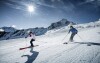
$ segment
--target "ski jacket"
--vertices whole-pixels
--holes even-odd
[[[35,34],[31,33],[30,34],[29,33],[27,37],[29,37],[31,39],[35,39]]]
[[[78,32],[78,30],[74,28],[72,28],[69,30],[69,34],[71,32],[77,34]]]

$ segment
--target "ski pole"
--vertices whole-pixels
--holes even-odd
[[[84,41],[81,37],[77,34],[82,41]]]
[[[62,41],[66,38],[69,33],[62,39]]]
[[[25,37],[25,44],[27,47],[27,39]]]

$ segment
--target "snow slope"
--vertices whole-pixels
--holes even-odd
[[[30,39],[28,37],[27,39],[23,38],[18,39],[6,40],[0,41],[0,63],[100,63],[100,27],[95,27],[93,28],[89,27],[91,28],[79,29],[79,31],[78,35],[76,35],[74,39],[75,41],[74,43],[70,43],[66,45],[67,44],[62,44],[63,42],[67,42],[70,36],[70,34],[67,35],[68,30],[67,32],[66,28],[62,28],[62,31],[61,29],[56,31],[55,33],[54,30],[50,31],[49,31],[44,35],[35,37],[37,38],[35,42],[33,43],[36,45],[40,45],[38,46],[37,47],[24,50],[21,50],[20,52],[19,48],[22,47],[28,46],[30,45],[29,42]],[[66,35],[66,39],[62,41],[62,40]],[[91,46],[88,46],[89,45]]]

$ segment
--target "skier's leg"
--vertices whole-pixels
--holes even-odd
[[[32,38],[30,42],[31,46],[32,48],[34,46],[32,42],[33,42],[33,40]]]
[[[73,39],[76,34],[75,32],[72,37],[72,42],[73,40]]]
[[[72,33],[69,40],[71,43],[72,41]]]
[[[73,39],[75,35],[75,33],[72,33],[70,39],[71,42],[73,42]]]

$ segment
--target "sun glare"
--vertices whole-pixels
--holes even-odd
[[[34,12],[35,11],[35,7],[33,5],[29,5],[28,8],[29,13],[30,12]]]

